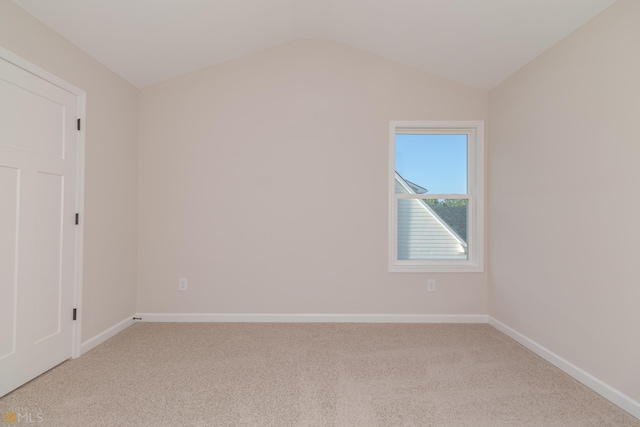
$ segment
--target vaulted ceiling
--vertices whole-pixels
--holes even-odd
[[[332,40],[473,87],[487,89],[494,87],[529,61],[578,28],[618,0],[54,0],[12,0],[18,5],[130,82],[140,88],[199,69],[295,40],[308,38]]]

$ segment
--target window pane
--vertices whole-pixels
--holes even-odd
[[[396,134],[395,141],[395,171],[401,176],[396,178],[396,193],[402,194],[413,193],[420,194],[424,193],[435,194],[467,194],[467,134]]]
[[[468,199],[397,199],[397,260],[469,260],[467,245]]]

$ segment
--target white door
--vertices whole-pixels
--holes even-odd
[[[78,143],[77,120],[79,116],[79,97],[55,85],[0,58],[0,397],[71,357],[73,341],[73,313],[75,270],[75,226]]]

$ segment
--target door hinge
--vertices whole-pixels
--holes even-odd
[[[77,130],[80,131],[81,129],[81,120],[79,117],[77,120]]]
[[[73,316],[72,320],[75,320],[73,321],[77,320],[77,310],[75,307],[73,310]]]
[[[79,213],[76,213],[75,216],[75,225],[78,225],[79,223]]]

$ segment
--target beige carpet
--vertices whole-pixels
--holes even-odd
[[[78,359],[66,362],[15,391],[0,399],[0,418],[14,408],[31,413],[31,419],[39,425],[72,427],[77,426],[523,426],[640,426],[640,421],[593,392],[488,325],[414,324],[304,324],[138,323]]]

